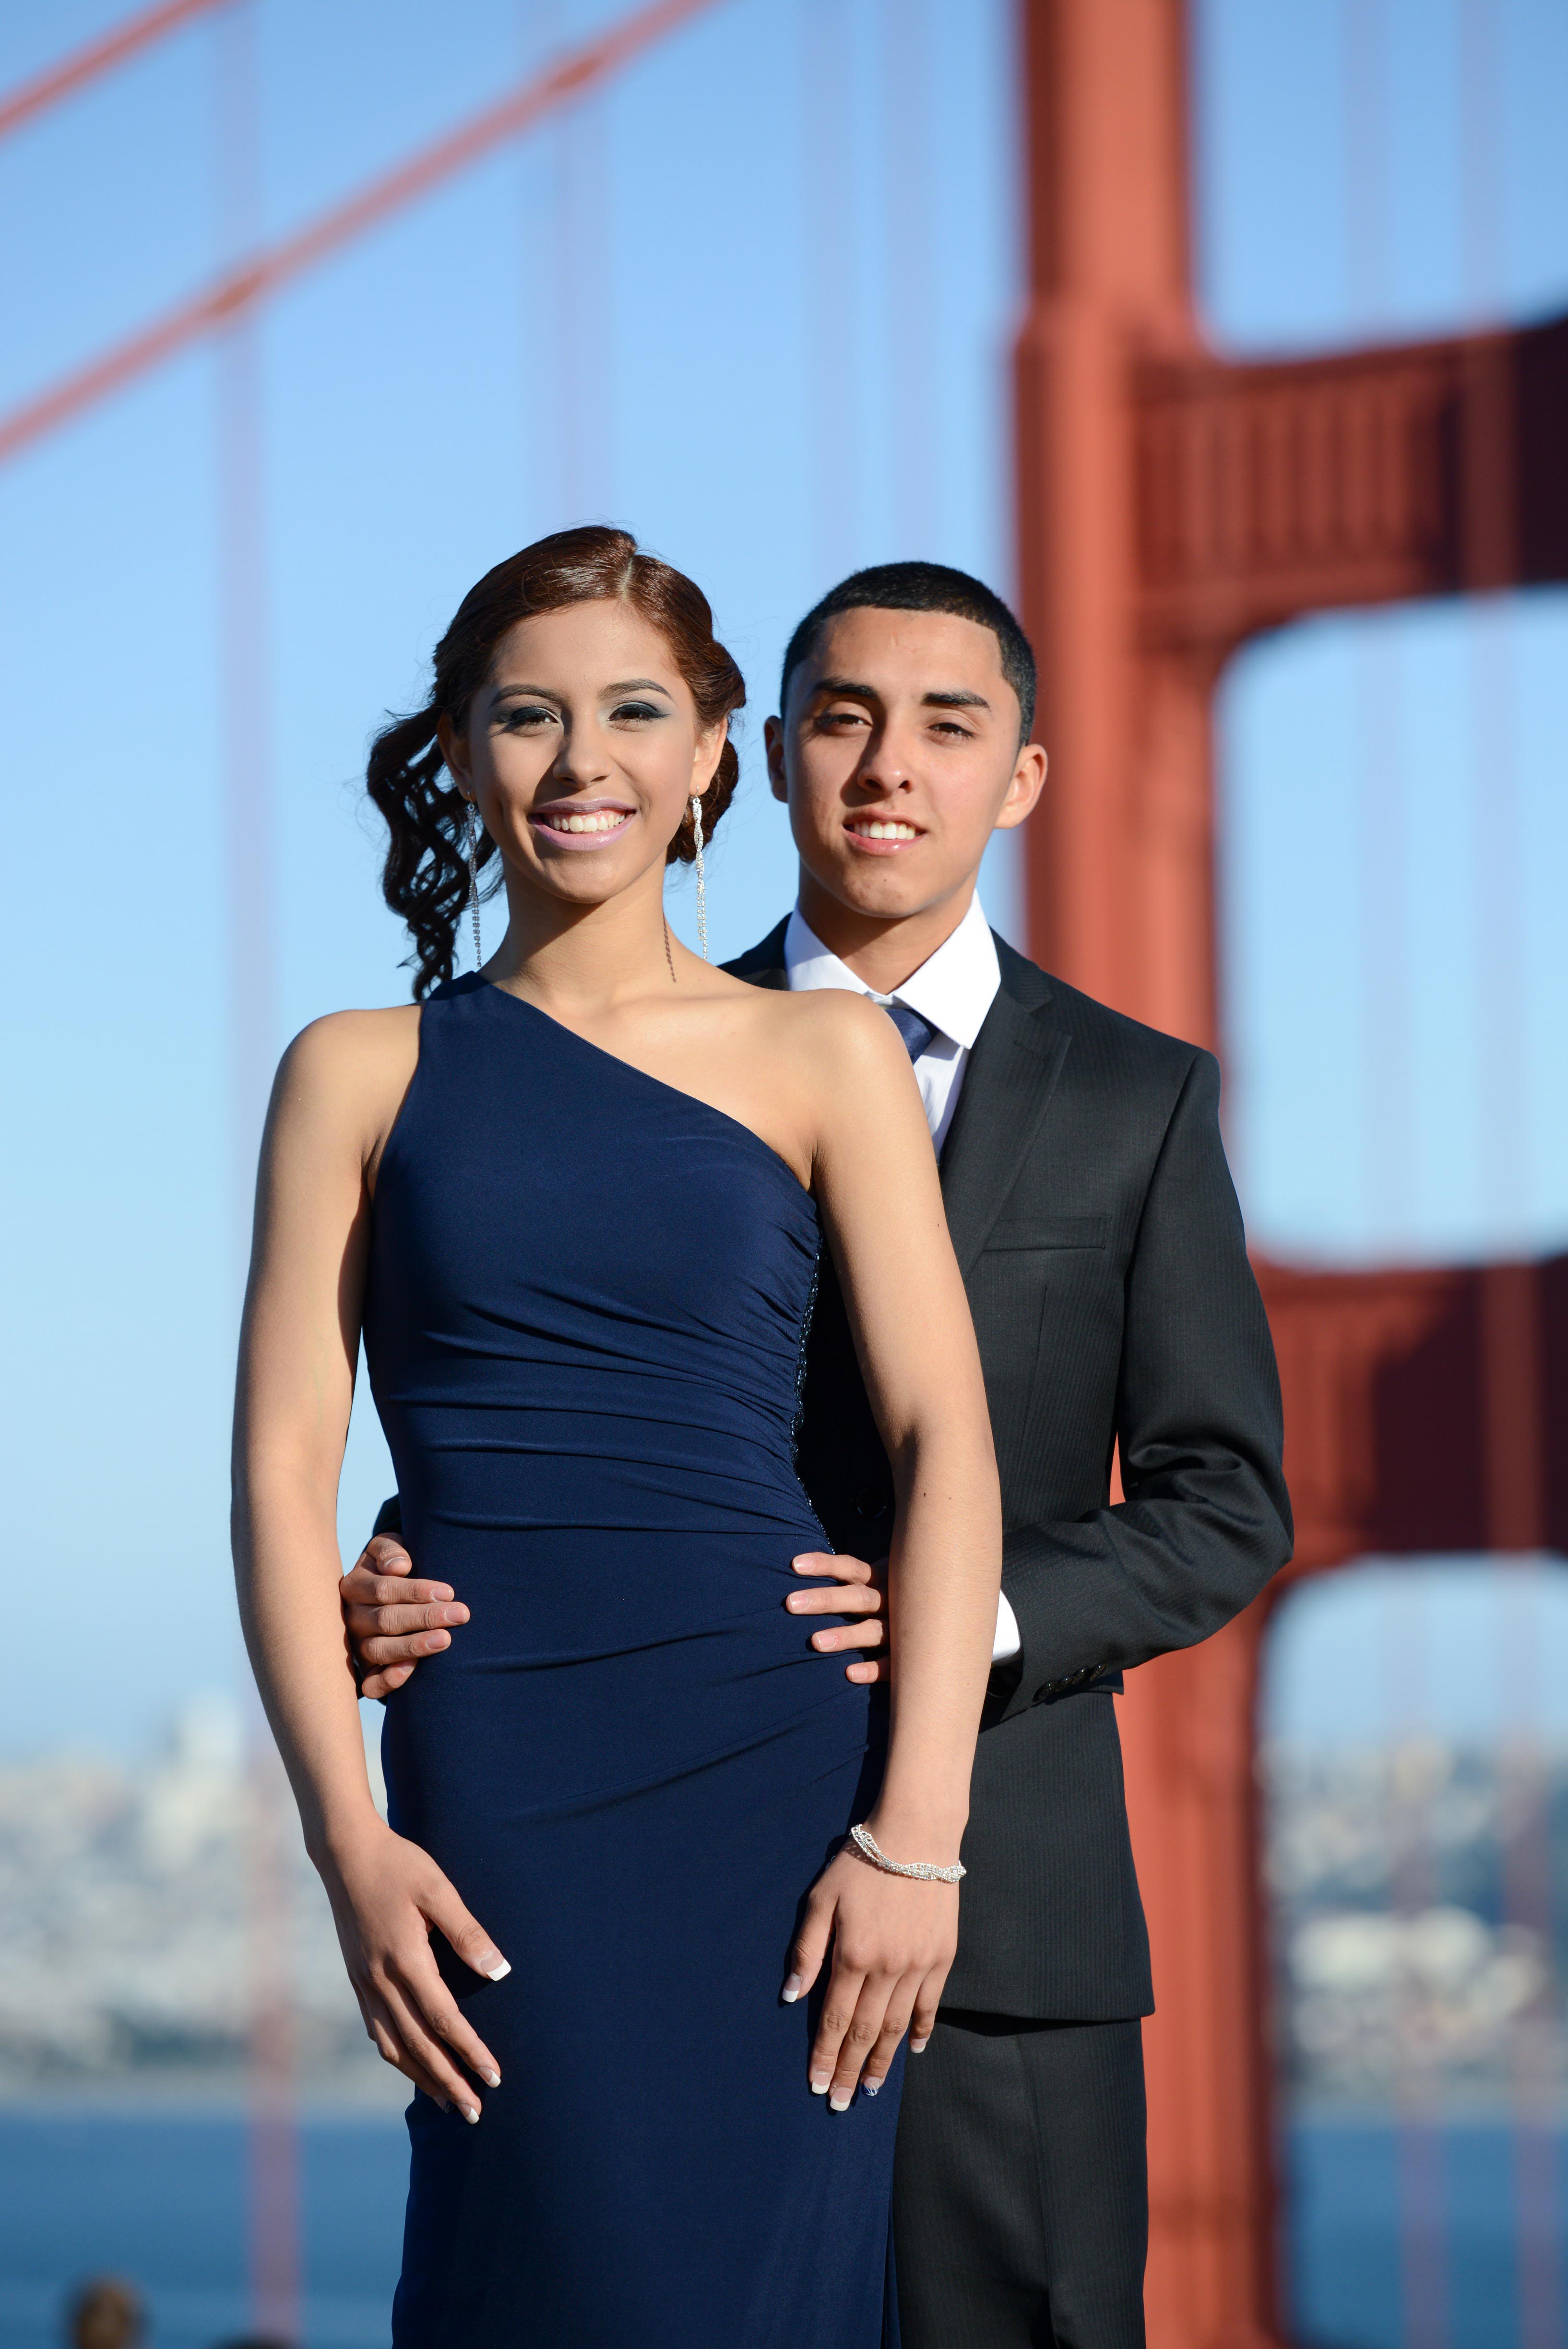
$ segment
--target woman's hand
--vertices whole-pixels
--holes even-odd
[[[832,1964],[808,2067],[812,2092],[827,2095],[834,2110],[846,2110],[858,2084],[871,2095],[877,2092],[907,2029],[917,2054],[929,2040],[957,1945],[959,1887],[898,1877],[876,1868],[847,1847],[828,1865],[808,1896],[805,1918],[791,1953],[791,1971],[782,1995],[789,2002],[811,1990],[832,1941]]]
[[[464,2019],[438,1967],[430,1942],[431,1929],[440,1930],[460,1959],[476,1973],[497,1982],[512,1970],[429,1855],[377,1820],[320,1865],[345,1960],[367,2027],[382,2057],[444,2107],[450,2103],[472,2124],[480,2120],[480,2101],[460,2064],[493,2087],[501,2084],[496,2061]]]

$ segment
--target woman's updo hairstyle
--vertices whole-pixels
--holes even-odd
[[[468,892],[464,800],[446,771],[436,731],[443,715],[463,734],[472,698],[487,680],[497,646],[515,624],[589,600],[623,599],[662,635],[694,701],[701,725],[707,730],[744,705],[746,687],[737,665],[714,635],[710,604],[692,580],[639,548],[630,533],[607,526],[587,526],[545,537],[496,566],[468,592],[435,652],[433,689],[423,709],[390,724],[375,738],[367,766],[367,788],[391,834],[381,884],[387,904],[406,923],[413,941],[416,1000],[452,975],[456,933]],[[710,836],[732,798],[739,773],[738,752],[728,740],[702,803],[703,833]],[[696,854],[690,809],[667,852],[667,862],[691,862]],[[483,869],[498,855],[493,841],[482,833],[477,861]]]

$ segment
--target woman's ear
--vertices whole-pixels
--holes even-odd
[[[692,793],[700,797],[704,795],[714,781],[719,764],[728,740],[728,718],[721,720],[714,729],[700,737],[694,757]]]
[[[467,735],[457,732],[449,715],[443,713],[438,721],[437,737],[444,761],[449,771],[460,782],[466,783],[470,781]]]

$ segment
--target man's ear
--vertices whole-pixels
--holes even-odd
[[[764,740],[767,769],[772,794],[777,802],[787,803],[787,782],[785,766],[784,722],[778,716],[770,716],[764,722]]]
[[[1048,764],[1047,755],[1043,747],[1033,742],[1023,746],[994,824],[996,829],[1011,829],[1024,822],[1037,804],[1044,784]]]

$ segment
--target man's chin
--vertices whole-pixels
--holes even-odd
[[[842,864],[836,864],[830,879],[819,874],[818,879],[846,908],[868,918],[890,920],[909,919],[949,900],[959,883],[937,879],[929,870],[921,871],[914,861],[855,857]]]

